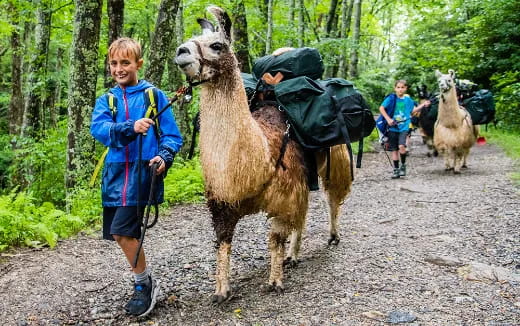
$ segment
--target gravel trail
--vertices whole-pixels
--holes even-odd
[[[215,250],[214,235],[206,205],[183,205],[172,208],[147,235],[145,246],[154,275],[161,280],[162,292],[155,310],[144,320],[124,315],[123,307],[131,294],[131,273],[116,243],[100,240],[100,234],[82,235],[60,242],[55,249],[20,249],[0,254],[0,319],[2,325],[337,325],[520,325],[520,194],[507,175],[519,168],[498,148],[490,144],[473,148],[466,168],[459,176],[445,172],[441,158],[428,157],[418,136],[414,134],[408,164],[408,177],[390,180],[391,167],[383,151],[364,154],[362,169],[357,170],[352,193],[343,205],[341,220],[341,240],[338,246],[327,246],[328,232],[326,205],[319,192],[312,193],[306,231],[298,267],[285,270],[285,293],[280,295],[263,291],[268,269],[267,233],[270,222],[261,214],[246,217],[238,225],[233,244],[231,280],[233,291],[231,299],[219,306],[209,303],[214,289]]]

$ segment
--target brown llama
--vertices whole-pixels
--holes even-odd
[[[475,143],[479,131],[478,127],[473,125],[470,114],[464,108],[460,107],[458,103],[454,79],[454,70],[449,70],[449,74],[443,74],[436,70],[440,94],[438,114],[434,129],[434,146],[444,157],[446,171],[453,170],[455,174],[460,173],[460,169],[466,166],[466,161],[471,148]]]
[[[207,9],[217,20],[219,28],[215,29],[212,23],[205,19],[197,19],[203,30],[202,35],[194,37],[178,47],[176,53],[176,63],[192,82],[202,82],[200,94],[200,157],[205,183],[207,203],[210,210],[217,241],[216,289],[211,301],[220,303],[230,297],[230,260],[232,239],[237,222],[246,215],[262,211],[266,213],[271,222],[268,244],[270,255],[270,272],[267,289],[283,292],[283,270],[286,239],[292,234],[286,263],[296,264],[308,208],[309,190],[302,149],[296,142],[289,140],[281,166],[276,164],[281,152],[283,135],[287,127],[283,113],[273,106],[265,106],[251,113],[236,58],[231,48],[231,22],[228,15],[220,8],[212,6]],[[344,145],[331,148],[330,176],[327,182],[322,177],[322,187],[328,195],[330,234],[329,243],[337,244],[339,240],[338,225],[339,208],[351,189],[350,160]],[[326,153],[316,154],[319,176],[326,175]]]

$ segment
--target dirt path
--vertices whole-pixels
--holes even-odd
[[[338,247],[327,247],[327,212],[319,191],[313,193],[300,263],[297,268],[286,270],[286,292],[282,295],[262,292],[262,285],[266,282],[268,265],[266,241],[269,222],[261,215],[247,217],[238,226],[234,241],[231,276],[234,296],[221,306],[211,305],[209,299],[214,289],[213,275],[215,263],[214,237],[208,212],[204,205],[177,206],[148,233],[145,245],[155,275],[161,279],[163,292],[153,313],[143,321],[122,314],[123,306],[131,293],[131,274],[119,250],[114,243],[99,240],[99,234],[63,241],[53,250],[18,250],[0,255],[0,319],[2,325],[347,325],[378,325],[405,322],[415,325],[520,325],[520,196],[506,175],[514,170],[513,163],[495,146],[487,145],[473,148],[468,169],[455,176],[444,172],[441,158],[426,158],[426,150],[414,135],[407,178],[390,180],[391,167],[382,152],[364,155],[363,169],[357,171],[353,192],[344,206],[341,227],[342,239]]]

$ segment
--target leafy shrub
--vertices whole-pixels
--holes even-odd
[[[53,248],[57,243],[58,239],[67,237],[78,232],[86,227],[86,223],[80,217],[66,213],[58,209],[50,202],[44,202],[41,206],[37,206],[34,199],[25,192],[13,193],[6,195],[0,196],[0,252],[10,246],[27,246],[36,247],[47,245]]]
[[[177,157],[169,171],[165,181],[165,201],[170,205],[182,203],[196,203],[204,201],[204,185],[201,168],[198,158],[191,160],[182,160]]]
[[[31,196],[41,202],[52,202],[62,207],[65,201],[64,173],[65,175],[66,161],[67,127],[65,121],[62,121],[56,130],[48,130],[47,136],[40,140],[36,140],[29,138],[16,137],[12,140],[17,149],[14,151],[12,161],[8,171],[9,179],[11,183],[9,187],[21,186],[21,190],[27,190]]]
[[[520,72],[508,72],[500,75],[494,75],[491,79],[495,84],[494,88],[495,92],[496,111],[496,117],[500,126],[507,130],[520,132]]]

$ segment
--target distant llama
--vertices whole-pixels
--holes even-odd
[[[466,161],[471,148],[475,143],[479,131],[478,127],[473,125],[470,114],[464,109],[460,107],[458,103],[454,79],[454,71],[449,69],[449,74],[441,74],[438,70],[436,73],[440,90],[440,95],[438,113],[438,117],[434,129],[434,146],[444,157],[446,171],[451,170],[456,174],[460,173],[461,167],[466,167]]]
[[[271,224],[268,245],[270,252],[271,262],[268,290],[283,292],[283,270],[286,240],[291,233],[291,240],[286,263],[296,263],[306,219],[308,207],[309,190],[302,148],[294,141],[289,141],[281,165],[276,164],[281,152],[282,141],[286,126],[284,115],[274,106],[265,106],[251,113],[238,66],[237,60],[231,48],[231,20],[225,11],[212,5],[208,10],[218,21],[218,31],[207,19],[197,19],[202,28],[202,35],[194,37],[178,47],[175,61],[191,82],[202,82],[200,94],[200,155],[205,183],[207,203],[210,210],[217,241],[216,289],[211,299],[219,304],[230,297],[230,260],[232,239],[237,222],[246,215],[261,211],[266,212]],[[339,243],[338,222],[339,207],[351,190],[350,162],[346,149],[343,145],[334,147],[330,150],[331,162],[329,181],[322,178],[322,187],[328,195],[330,238],[328,243]],[[324,176],[326,172],[326,152],[316,154],[319,175]]]
[[[428,148],[427,155],[429,157],[433,156],[435,157],[439,155],[436,149],[433,144],[434,125],[437,117],[432,117],[429,111],[433,109],[433,101],[438,99],[431,99],[432,95],[428,91],[426,85],[421,85],[421,87],[417,87],[417,93],[419,100],[419,105],[430,99],[432,103],[428,106],[423,107],[417,114],[418,118],[418,122],[419,132],[421,135],[423,142]]]

